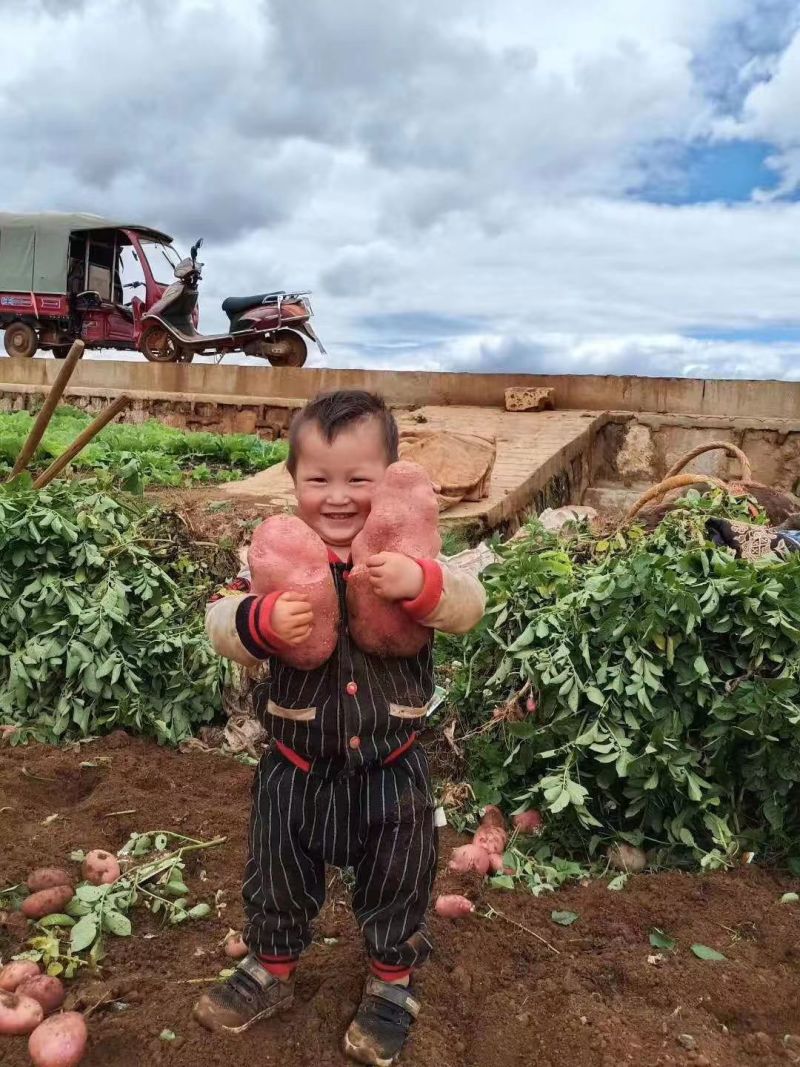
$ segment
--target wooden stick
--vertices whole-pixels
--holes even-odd
[[[17,458],[11,473],[9,481],[24,471],[40,442],[48,426],[54,411],[60,400],[74,369],[84,350],[84,343],[77,339],[72,345],[66,359],[60,368],[57,376],[47,395],[43,405]]]
[[[50,483],[117,414],[127,406],[131,398],[126,394],[122,394],[111,404],[102,410],[89,426],[84,429],[67,449],[59,456],[53,462],[34,482],[34,489],[41,489]]]

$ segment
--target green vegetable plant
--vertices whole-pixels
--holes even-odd
[[[118,498],[99,482],[55,482],[44,490],[34,491],[27,476],[0,487],[0,724],[20,727],[11,740],[19,742],[31,737],[45,741],[94,736],[121,727],[176,744],[221,712],[222,661],[214,655],[203,630],[203,605],[219,579],[212,568],[192,558],[190,545],[180,522],[131,498]],[[221,559],[220,569],[227,572],[234,563]]]
[[[132,911],[138,904],[161,918],[165,926],[208,917],[212,909],[208,903],[190,904],[189,891],[185,883],[185,854],[221,845],[225,838],[201,841],[168,831],[152,831],[144,834],[134,833],[118,854],[121,860],[128,861],[118,879],[108,885],[79,884],[64,914],[48,915],[36,924],[38,933],[29,941],[29,948],[13,958],[40,961],[49,975],[70,978],[82,967],[96,968],[105,956],[105,936],[128,937],[133,933]],[[83,852],[73,852],[70,858],[79,863],[85,858]]]
[[[73,471],[80,472],[107,472],[117,486],[136,493],[146,486],[178,486],[231,480],[269,467],[285,459],[287,452],[286,442],[265,441],[254,435],[236,434],[225,435],[179,430],[153,419],[138,423],[115,423],[104,428],[70,465]],[[30,465],[32,472],[41,471],[90,424],[92,416],[69,406],[62,406],[56,410]],[[33,424],[34,415],[26,411],[0,414],[0,481],[9,472]]]
[[[772,854],[795,851],[800,829],[800,554],[747,561],[710,542],[705,523],[710,516],[748,517],[748,502],[718,492],[688,499],[650,534],[637,527],[604,539],[584,533],[566,543],[533,523],[518,540],[497,547],[502,560],[483,574],[489,600],[484,624],[465,638],[443,638],[438,657],[449,665],[450,705],[460,724],[458,743],[465,746],[471,784],[479,803],[501,803],[509,812],[540,808],[545,818],[543,843],[562,855],[592,856],[603,842],[614,840],[652,849],[653,862],[701,863],[706,868],[726,866],[745,847]]]

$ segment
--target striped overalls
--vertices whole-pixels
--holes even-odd
[[[269,658],[270,678],[255,689],[255,709],[272,737],[271,749],[261,760],[254,780],[249,852],[244,888],[246,918],[245,939],[251,952],[270,957],[297,958],[311,941],[310,926],[325,898],[325,864],[354,868],[353,908],[372,959],[387,967],[412,967],[425,960],[431,948],[424,920],[436,871],[437,843],[427,759],[414,740],[434,691],[432,641],[413,659],[380,658],[363,653],[352,643],[347,628],[346,565],[337,561],[330,564],[340,604],[340,629],[337,647],[331,659],[319,669],[306,672],[294,669],[275,656]]]

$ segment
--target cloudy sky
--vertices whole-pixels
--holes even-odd
[[[205,236],[201,327],[210,331],[222,325],[223,296],[298,286],[312,289],[317,327],[336,365],[434,369],[800,378],[800,0],[409,0],[388,4],[362,0],[0,0],[0,205],[7,210],[83,210],[141,220],[171,232],[184,249],[198,235]]]

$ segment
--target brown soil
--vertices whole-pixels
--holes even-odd
[[[528,929],[499,918],[470,917],[458,923],[431,917],[438,951],[415,984],[424,1009],[403,1062],[416,1067],[542,1067],[693,1064],[701,1066],[800,1063],[800,906],[778,904],[781,893],[792,887],[786,879],[753,867],[728,874],[635,876],[621,893],[608,892],[603,881],[538,898],[522,893],[485,892],[481,899]],[[131,939],[111,939],[102,976],[83,975],[71,983],[70,1000],[87,1006],[108,997],[92,1015],[85,1067],[146,1067],[164,1064],[204,1067],[244,1064],[328,1067],[344,1063],[338,1044],[359,998],[366,964],[340,880],[332,875],[330,899],[318,923],[316,941],[300,968],[294,1012],[233,1039],[208,1035],[191,1020],[191,1005],[203,986],[188,981],[213,977],[227,964],[218,943],[240,920],[239,883],[244,854],[251,769],[217,754],[179,754],[122,736],[67,751],[35,746],[0,750],[0,887],[20,881],[33,866],[63,864],[73,848],[120,848],[132,830],[173,829],[201,839],[227,834],[227,844],[190,858],[188,880],[194,899],[213,901],[216,890],[223,890],[224,916],[162,930],[147,913],[137,914]],[[653,963],[647,933],[659,926],[679,940],[678,950]],[[24,1039],[2,1038],[0,1061],[7,1067],[28,1065]],[[21,945],[13,923],[0,928],[0,953],[5,959]],[[697,941],[725,952],[726,963],[703,962],[689,952]],[[577,912],[580,919],[568,928],[553,924],[552,908]],[[165,1028],[178,1035],[172,1044],[158,1039]],[[438,891],[458,888],[444,873]],[[553,952],[533,935],[544,937],[560,954]]]
[[[237,549],[243,544],[249,544],[254,528],[270,513],[268,507],[247,501],[227,498],[220,492],[219,487],[208,486],[203,488],[185,489],[162,488],[148,491],[145,497],[165,510],[173,511],[181,516],[195,540]]]

